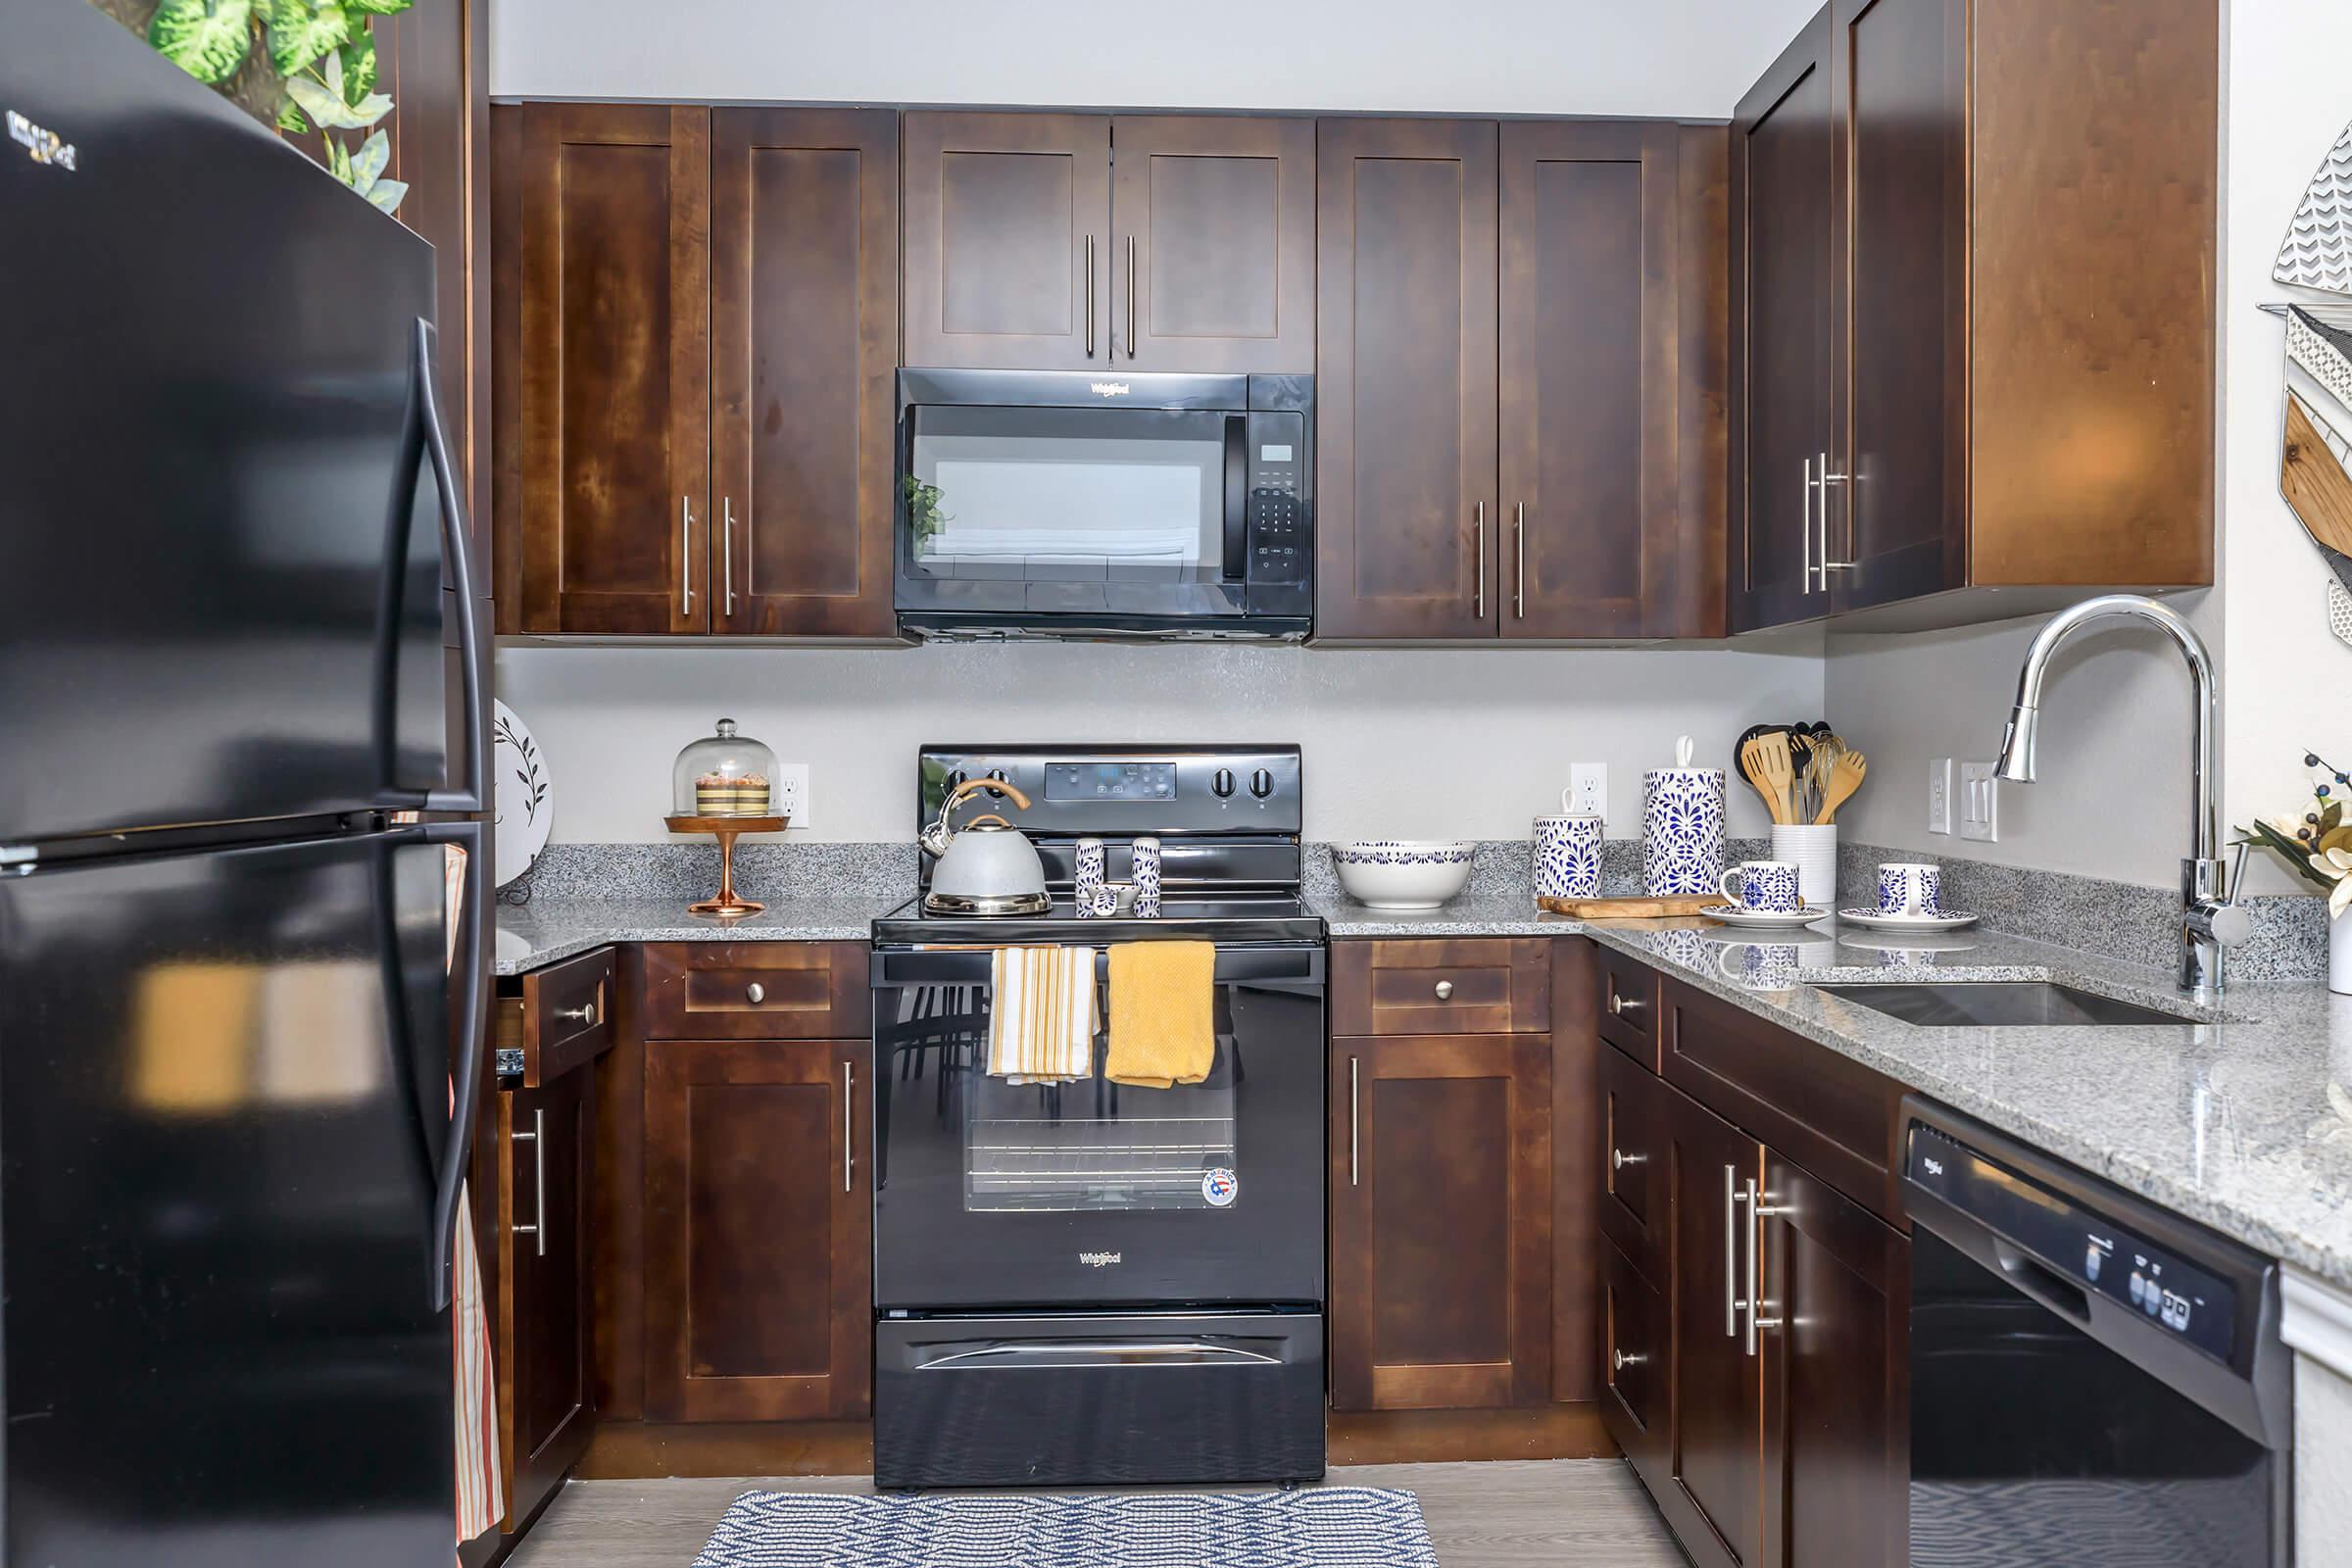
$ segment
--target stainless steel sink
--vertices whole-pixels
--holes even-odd
[[[2053,1026],[2101,1026],[2191,1023],[2196,1020],[2049,982],[1967,982],[1939,984],[1828,985],[1817,989],[1921,1027]]]

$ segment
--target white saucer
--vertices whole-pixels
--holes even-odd
[[[1829,916],[1832,912],[1827,906],[1809,906],[1795,911],[1775,911],[1755,910],[1733,905],[1710,905],[1701,906],[1699,913],[1704,917],[1740,928],[1765,930],[1792,930],[1813,924]]]
[[[1871,929],[1915,932],[1960,930],[1976,924],[1981,916],[1973,913],[1948,911],[1935,913],[1897,914],[1887,913],[1876,908],[1853,907],[1838,909],[1838,914],[1841,921]]]

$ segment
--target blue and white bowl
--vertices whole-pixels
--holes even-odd
[[[1333,847],[1333,859],[1341,883],[1350,897],[1369,907],[1385,909],[1432,909],[1459,894],[1469,880],[1475,856],[1475,844],[1470,841],[1358,841]]]

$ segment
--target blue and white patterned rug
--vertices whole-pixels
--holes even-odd
[[[1108,1495],[976,1495],[959,1494],[871,1496],[753,1492],[736,1498],[696,1562],[696,1568],[1438,1568],[1418,1500],[1406,1490],[1332,1488],[1254,1494],[1143,1494]]]

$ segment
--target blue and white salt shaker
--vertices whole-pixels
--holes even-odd
[[[1135,891],[1134,913],[1138,918],[1157,918],[1161,912],[1161,845],[1155,836],[1140,836],[1132,842],[1132,880]]]

